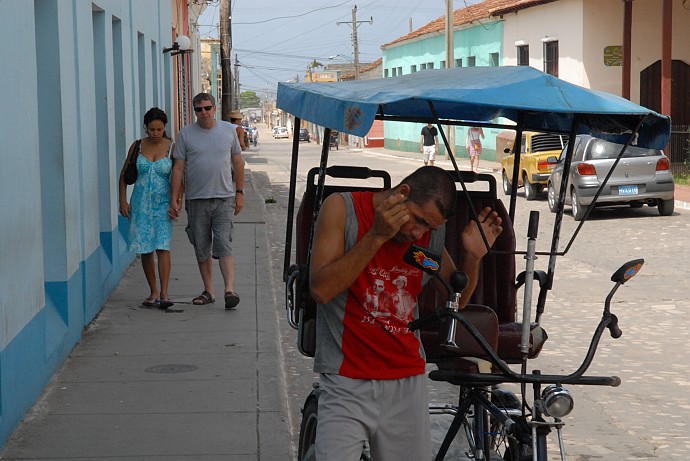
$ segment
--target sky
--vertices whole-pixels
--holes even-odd
[[[260,97],[267,93],[274,97],[278,81],[287,81],[298,77],[303,82],[307,66],[314,60],[324,64],[345,64],[354,60],[351,25],[336,22],[352,22],[352,7],[357,5],[357,21],[368,21],[373,17],[373,24],[366,22],[359,24],[357,31],[360,63],[372,62],[381,57],[380,46],[406,34],[410,31],[409,21],[411,17],[413,31],[445,14],[445,0],[317,0],[301,0],[290,2],[282,0],[231,0],[232,10],[232,44],[240,65],[240,91],[255,91]],[[211,0],[206,10],[199,19],[199,31],[202,38],[219,38],[219,0]],[[454,0],[453,8],[460,9],[479,0]]]

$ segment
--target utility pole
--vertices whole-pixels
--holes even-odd
[[[446,68],[451,68],[455,67],[454,58],[454,31],[453,8],[453,0],[446,0],[445,36],[446,54]],[[451,125],[447,125],[448,143],[452,151],[456,150],[455,144],[456,134],[455,126]],[[449,157],[449,153],[446,151],[446,157]]]
[[[239,72],[239,65],[238,61],[237,54],[235,54],[234,79],[235,86],[234,91],[234,110],[241,110],[240,103],[240,95]]]
[[[221,77],[222,81],[221,96],[222,120],[229,121],[229,115],[233,108],[233,99],[232,94],[233,86],[231,52],[232,47],[231,24],[231,0],[220,0],[220,24],[221,34],[220,38],[221,44]]]
[[[347,24],[351,26],[353,33],[352,35],[354,51],[354,60],[355,80],[359,80],[359,54],[357,34],[357,29],[361,23],[366,23],[373,24],[373,17],[370,17],[370,20],[366,21],[357,21],[356,16],[357,6],[355,5],[352,10],[352,21],[339,21],[335,23],[338,25],[343,24]]]

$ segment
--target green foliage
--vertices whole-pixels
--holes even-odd
[[[259,107],[261,104],[260,97],[253,91],[245,91],[240,93],[240,109]]]

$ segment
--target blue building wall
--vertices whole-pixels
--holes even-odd
[[[383,48],[383,62],[384,78],[396,75],[404,75],[414,72],[434,72],[445,67],[445,36],[435,32],[393,47]],[[486,21],[479,25],[454,31],[454,55],[456,62],[453,67],[468,67],[469,57],[474,57],[474,66],[484,66],[501,65],[503,57],[503,21]],[[384,122],[385,148],[410,152],[420,152],[420,132],[424,125],[399,122]],[[482,158],[489,160],[496,160],[496,150],[495,137],[500,130],[485,129],[485,138],[483,145]],[[468,157],[465,147],[467,127],[455,127],[455,144],[454,151],[459,158]],[[441,154],[446,153],[440,135],[439,140]],[[492,61],[492,54],[498,58]],[[431,64],[434,70],[429,70]]]
[[[0,399],[0,446],[4,443],[78,341],[85,325],[92,321],[135,257],[126,250],[127,221],[118,216],[118,176],[130,142],[142,136],[143,111],[156,104],[170,114],[172,99],[169,66],[161,50],[171,45],[171,0],[24,0],[0,2],[0,42],[5,43],[0,81],[0,130],[2,167],[0,171],[0,192],[3,203],[0,218]]]

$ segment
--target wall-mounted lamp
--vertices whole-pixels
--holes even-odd
[[[163,53],[171,52],[171,56],[181,54],[194,51],[190,49],[191,43],[190,38],[185,35],[179,35],[176,40],[171,47],[163,49]]]

